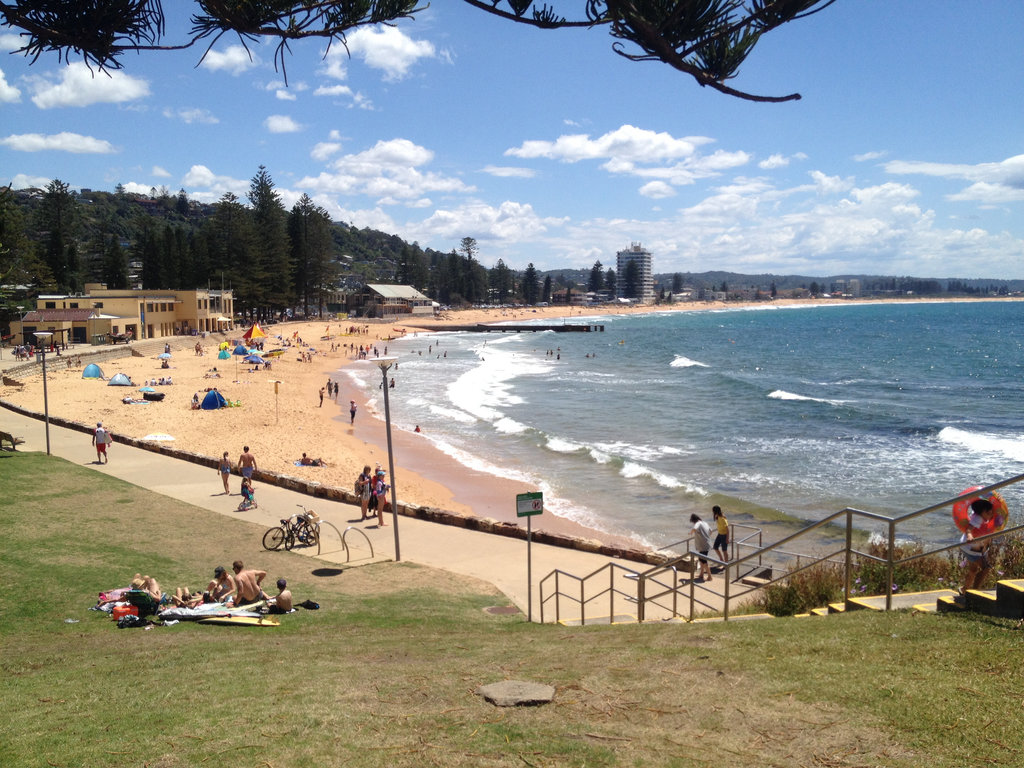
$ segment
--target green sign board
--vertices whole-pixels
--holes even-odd
[[[541,492],[521,493],[516,496],[516,511],[518,517],[527,517],[543,513],[543,495]]]

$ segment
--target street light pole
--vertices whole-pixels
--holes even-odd
[[[376,361],[382,372],[382,386],[384,394],[385,414],[389,470],[391,481],[391,501],[393,520],[395,555],[396,562],[400,561],[400,551],[397,508],[391,425],[389,400],[388,371],[393,363],[397,362],[395,358],[380,358]]]
[[[51,455],[48,404],[47,379],[46,368],[46,347],[53,335],[51,332],[35,332],[34,335],[39,342],[41,346],[43,379],[45,424],[46,446],[47,455]]]

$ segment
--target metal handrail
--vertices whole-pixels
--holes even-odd
[[[900,524],[953,505],[1024,481],[1024,473],[915,511],[894,517],[849,507],[829,515],[767,546],[763,546],[761,529],[738,524],[732,529],[750,528],[750,533],[742,537],[731,536],[731,558],[725,562],[709,553],[704,559],[722,567],[724,576],[723,619],[728,620],[733,604],[743,597],[765,586],[781,582],[796,574],[825,562],[841,565],[844,571],[844,603],[851,601],[851,576],[855,557],[886,564],[888,579],[885,610],[892,609],[893,575],[896,567],[921,558],[954,550],[963,545],[959,542],[900,557],[896,557],[896,532]],[[696,553],[691,549],[691,537],[662,547],[657,551],[669,551],[682,545],[685,551],[673,559],[640,572],[611,563],[582,578],[557,569],[540,581],[541,621],[544,622],[544,604],[554,601],[556,621],[561,621],[560,601],[563,597],[578,605],[581,623],[585,625],[587,604],[608,594],[611,616],[615,616],[614,603],[616,595],[637,604],[638,621],[645,621],[648,605],[656,606],[679,618],[680,579],[679,570],[694,571]],[[839,548],[824,554],[813,555],[791,551],[787,546],[830,524],[835,525],[845,532],[845,541]],[[861,551],[854,546],[854,520],[884,523],[887,534],[887,550],[885,558]],[[764,584],[753,586],[741,584],[743,569],[764,568],[767,556],[779,556],[795,561],[795,566],[776,576],[774,571]],[[692,622],[698,605],[711,611],[713,607],[698,596],[699,590],[713,591],[691,578],[689,582],[687,620]],[[586,581],[609,567],[609,586],[593,597],[586,598]],[[627,579],[635,583],[636,595],[630,595],[614,586],[615,567],[628,572]],[[573,579],[579,586],[579,599],[563,594],[559,582],[560,576]],[[983,543],[1024,529],[1024,524],[973,539]],[[666,572],[672,572],[671,587],[658,579]],[[550,586],[554,576],[554,589],[545,597],[545,588]],[[670,606],[661,602],[667,597],[671,598]],[[749,549],[748,554],[741,554],[742,549]]]

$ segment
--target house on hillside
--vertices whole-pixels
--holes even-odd
[[[350,317],[380,318],[400,318],[432,316],[434,312],[434,301],[411,286],[375,284],[365,284],[360,291],[349,294],[346,308]]]

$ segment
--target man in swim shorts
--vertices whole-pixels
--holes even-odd
[[[94,432],[92,440],[97,452],[97,463],[107,463],[108,460],[107,455],[108,433],[103,427],[101,422],[97,422],[97,426]]]
[[[291,611],[293,607],[292,593],[287,588],[287,582],[285,578],[279,578],[277,581],[278,594],[268,599],[269,606],[268,613],[275,614],[285,614]]]
[[[267,575],[265,571],[244,568],[244,564],[240,559],[233,562],[237,592],[234,605],[244,605],[267,599],[266,595],[261,588],[261,582]]]
[[[257,469],[257,463],[254,455],[250,452],[250,448],[246,444],[238,461],[238,465],[240,473],[243,477],[251,479],[255,470]]]

